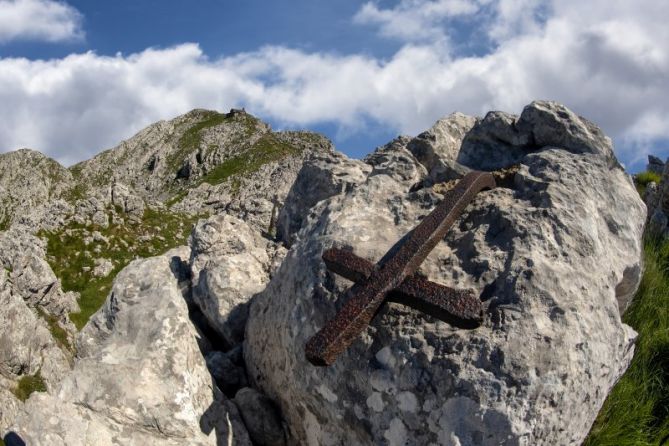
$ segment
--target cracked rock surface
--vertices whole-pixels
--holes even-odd
[[[78,357],[73,370],[62,381],[56,390],[50,393],[33,393],[10,428],[29,444],[99,445],[104,444],[146,445],[176,445],[181,444],[216,445],[218,440],[232,438],[233,444],[251,444],[236,408],[215,386],[202,354],[209,349],[207,342],[190,321],[186,301],[182,294],[186,278],[184,260],[190,256],[188,248],[179,248],[158,257],[134,261],[117,276],[111,293],[105,305],[80,334],[78,340]]]

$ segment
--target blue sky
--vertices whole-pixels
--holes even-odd
[[[613,138],[618,156],[632,172],[644,168],[646,153],[669,157],[669,32],[664,24],[669,16],[669,3],[657,0],[624,1],[538,0],[396,0],[392,1],[252,0],[202,0],[195,2],[168,0],[105,1],[0,0],[0,152],[30,146],[68,165],[115,145],[157,119],[169,119],[196,107],[224,110],[241,106],[279,128],[304,128],[324,132],[345,154],[360,157],[399,134],[417,134],[454,110],[481,116],[493,108],[518,114],[533,99],[555,99],[599,124]]]

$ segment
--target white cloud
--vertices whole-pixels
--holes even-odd
[[[51,42],[75,40],[83,38],[83,32],[81,28],[82,16],[76,9],[65,3],[52,0],[0,0],[0,43],[15,40],[43,40]]]
[[[206,57],[195,43],[164,49],[148,49],[135,55],[107,57],[89,53],[48,61],[0,58],[0,139],[0,151],[26,146],[44,151],[66,163],[86,158],[106,147],[110,147],[155,120],[171,118],[197,106],[222,110],[244,105],[250,112],[292,126],[305,127],[324,122],[336,123],[349,132],[364,131],[364,122],[371,120],[398,132],[414,134],[428,128],[436,119],[456,110],[479,115],[493,108],[518,113],[532,99],[555,99],[602,126],[626,151],[619,149],[619,156],[629,164],[655,141],[669,136],[669,31],[663,22],[669,15],[669,6],[645,0],[631,6],[624,2],[562,0],[544,9],[551,14],[538,20],[534,12],[529,22],[500,21],[506,30],[491,52],[481,56],[459,57],[440,44],[406,43],[391,58],[382,60],[370,56],[311,53],[283,47],[265,47],[256,51],[213,60]]]
[[[400,39],[406,41],[419,41],[427,39],[442,39],[446,37],[443,27],[443,21],[447,19],[462,16],[471,15],[479,11],[481,4],[487,0],[402,0],[393,8],[380,10],[376,3],[366,2],[356,14],[353,19],[355,23],[378,25],[381,35]]]

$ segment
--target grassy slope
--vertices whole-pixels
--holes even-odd
[[[221,183],[232,177],[245,175],[256,171],[263,165],[271,162],[280,160],[287,156],[294,155],[299,153],[299,149],[287,143],[282,141],[275,135],[270,132],[264,135],[246,151],[236,156],[229,158],[215,168],[202,178],[202,182],[206,182],[213,185]]]
[[[146,208],[141,222],[135,223],[130,222],[120,225],[111,224],[106,228],[95,226],[86,227],[72,223],[57,232],[43,232],[39,234],[47,238],[47,260],[61,282],[65,291],[76,291],[80,293],[79,305],[81,312],[69,314],[71,321],[81,330],[92,314],[96,312],[103,304],[111,287],[114,278],[133,258],[154,256],[164,252],[173,247],[185,244],[192,225],[200,216],[192,216],[164,211],[160,212]],[[92,272],[95,258],[106,258],[113,261],[115,267],[107,277],[99,278],[94,276]],[[84,237],[94,231],[99,231],[108,241],[91,241],[87,247],[84,242]]]
[[[639,333],[634,358],[630,367],[609,395],[584,445],[591,446],[636,446],[669,444],[669,240],[660,241],[648,239],[645,244],[645,270],[640,287],[631,306],[624,315],[623,320]]]
[[[22,401],[26,401],[32,392],[46,392],[46,385],[39,371],[33,376],[27,375],[22,377],[18,382],[17,388],[14,389],[14,393],[17,398]]]

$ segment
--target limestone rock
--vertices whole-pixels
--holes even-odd
[[[609,140],[592,124],[556,103],[536,102],[526,107],[520,118],[498,113],[480,121],[465,135],[459,152],[434,151],[440,163],[457,175],[456,162],[473,169],[515,167],[510,181],[497,189],[480,193],[418,270],[432,281],[459,288],[473,288],[480,293],[486,308],[484,324],[476,330],[462,330],[398,304],[385,304],[367,330],[328,368],[314,367],[304,359],[304,343],[338,311],[349,282],[327,271],[320,257],[332,245],[351,249],[358,255],[375,262],[441,200],[438,187],[415,188],[415,178],[425,167],[423,183],[428,184],[433,162],[405,157],[395,170],[382,151],[369,159],[373,169],[358,186],[320,201],[308,196],[290,199],[294,202],[315,203],[304,220],[300,234],[267,288],[252,301],[243,349],[249,376],[257,387],[278,403],[289,427],[289,441],[296,444],[483,445],[578,445],[583,441],[608,392],[631,361],[636,334],[620,318],[639,282],[645,208],[629,178],[614,159]],[[395,146],[387,149],[391,158],[408,152]]]
[[[234,444],[251,445],[235,408],[216,388],[208,371],[198,341],[202,336],[190,322],[185,298],[182,294],[185,266],[182,259],[189,258],[188,249],[181,248],[157,257],[134,261],[118,275],[104,307],[94,316],[81,333],[78,342],[79,356],[72,371],[61,382],[58,389],[47,394],[33,394],[10,428],[28,444],[42,445],[51,444],[88,445],[113,444],[134,445],[221,444],[230,441]]]
[[[21,402],[6,388],[5,388],[0,381],[0,438],[2,438],[6,430],[10,425],[20,410]]]
[[[113,263],[108,259],[100,258],[95,260],[95,266],[93,270],[93,275],[97,277],[106,277],[110,274],[113,269]]]
[[[0,234],[0,264],[11,270],[11,276],[16,290],[31,307],[40,307],[50,314],[59,315],[78,310],[75,294],[63,292],[58,279],[45,259],[46,254],[45,243],[40,239],[26,232],[20,228],[12,228],[11,230]]]
[[[38,207],[46,205],[66,190],[72,180],[72,176],[70,172],[55,161],[36,151],[24,149],[13,152],[0,154],[0,230],[4,230],[3,226],[8,228],[10,224],[22,221],[30,221],[36,217],[32,215]]]
[[[38,316],[37,312],[29,307],[19,292],[5,269],[0,268],[0,318],[3,322],[0,327],[0,434],[4,431],[16,410],[18,402],[11,398],[7,392],[13,390],[22,377],[34,375],[39,372],[45,382],[48,389],[53,389],[70,369],[68,354],[56,344],[50,333],[46,322]]]
[[[241,220],[233,216],[222,214],[198,222],[191,235],[190,244],[192,248],[191,261],[193,280],[193,299],[205,315],[214,330],[218,332],[230,346],[240,343],[243,338],[248,310],[248,301],[257,293],[264,289],[269,279],[271,260],[268,253],[271,243]]]
[[[138,218],[141,218],[144,212],[144,202],[142,198],[133,193],[128,187],[121,183],[114,183],[111,188],[111,201],[113,205],[120,207],[123,211],[131,216]]]
[[[428,180],[433,183],[456,177],[466,172],[467,168],[459,164],[456,160],[464,137],[476,123],[478,119],[459,113],[455,113],[437,121],[433,127],[409,141],[406,147],[427,170],[429,174]]]
[[[278,238],[288,245],[293,243],[295,235],[299,230],[309,211],[315,204],[334,195],[345,193],[364,180],[367,174],[371,170],[369,166],[357,160],[351,160],[336,151],[327,153],[315,153],[306,160],[290,190],[278,217],[277,234]]]

